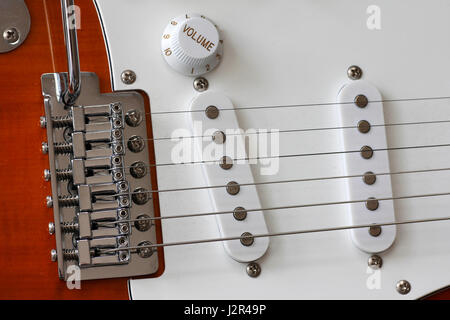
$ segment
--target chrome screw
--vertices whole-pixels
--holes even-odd
[[[52,235],[55,233],[55,226],[54,222],[49,222],[48,227],[49,234]]]
[[[19,38],[19,33],[17,29],[15,28],[9,28],[3,32],[3,38],[7,43],[12,44],[18,42]]]
[[[43,177],[44,175],[44,180],[48,182],[49,180],[50,182],[51,177],[51,173],[49,169],[45,169],[44,172]]]
[[[40,127],[43,128],[43,129],[47,127],[47,121],[45,116],[41,116],[40,119]]]
[[[349,67],[347,71],[347,76],[348,74],[349,79],[353,80],[357,80],[361,78],[362,76],[362,69],[359,67],[355,65],[353,65]]]
[[[200,77],[199,77],[194,80],[193,85],[194,89],[199,92],[203,92],[207,90],[209,86],[209,84],[206,78]]]
[[[130,70],[124,70],[121,75],[121,79],[123,83],[128,85],[133,84],[136,80],[136,74],[134,71]]]
[[[246,268],[246,271],[249,276],[254,278],[259,276],[261,272],[261,268],[259,264],[255,262],[252,262],[248,264]]]
[[[133,110],[128,111],[125,117],[125,121],[129,126],[133,127],[137,127],[141,123],[142,119],[141,113],[138,111],[133,109]]]
[[[368,266],[369,266],[373,269],[379,269],[383,266],[382,265],[383,262],[381,257],[377,255],[372,255],[368,260]]]
[[[47,208],[52,208],[53,206],[53,200],[51,196],[47,196],[46,199],[46,204]]]
[[[48,148],[48,143],[46,142],[42,142],[41,147],[42,154],[48,154],[49,146]]]
[[[152,245],[152,243],[148,241],[144,241],[138,244],[139,247],[143,246],[143,248],[141,248],[137,249],[138,255],[142,258],[149,258],[153,253],[153,249],[154,248],[148,247]]]
[[[411,285],[408,281],[404,280],[400,280],[396,285],[396,288],[399,293],[403,295],[405,295],[409,293],[411,289]]]
[[[52,262],[56,262],[57,260],[57,251],[54,249],[53,248],[50,252],[50,257]]]

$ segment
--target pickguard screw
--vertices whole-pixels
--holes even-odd
[[[54,249],[53,248],[50,252],[50,257],[52,262],[56,262],[57,260],[57,251]]]
[[[11,44],[15,44],[19,39],[19,33],[17,29],[13,28],[9,28],[3,32],[3,38],[7,43]]]
[[[123,83],[128,85],[133,84],[136,80],[136,74],[134,71],[130,70],[124,70],[121,75],[121,79]]]
[[[411,285],[408,281],[404,280],[400,280],[396,285],[396,288],[399,293],[403,295],[405,295],[409,293],[411,289]]]
[[[206,78],[200,77],[199,77],[194,80],[193,85],[194,89],[199,92],[203,92],[207,90],[209,86],[209,84]]]
[[[55,226],[54,222],[49,222],[48,227],[49,234],[52,235],[55,233]]]
[[[361,78],[363,73],[361,68],[355,65],[353,65],[349,67],[347,71],[347,76],[348,74],[349,79],[353,80],[357,80]]]
[[[379,269],[383,266],[382,265],[383,262],[381,257],[377,255],[372,255],[368,260],[368,266],[372,268],[373,269]]]
[[[252,262],[248,264],[246,268],[246,271],[249,276],[254,278],[259,276],[261,272],[261,268],[259,264],[255,262]]]

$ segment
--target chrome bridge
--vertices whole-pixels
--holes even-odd
[[[52,259],[58,262],[59,278],[66,279],[72,274],[67,271],[69,266],[79,267],[81,280],[103,278],[136,276],[154,273],[158,268],[158,254],[148,246],[156,242],[156,231],[153,223],[154,211],[150,174],[146,114],[144,99],[139,93],[131,92],[100,94],[97,75],[90,73],[81,73],[83,89],[73,106],[68,106],[64,101],[64,93],[68,86],[69,80],[66,73],[54,73],[41,76],[45,110],[45,117],[41,117],[41,126],[47,130],[48,141],[43,143],[42,151],[49,156],[49,168],[44,173],[45,180],[51,181],[52,195],[47,197],[47,206],[53,208],[55,221],[49,224],[50,233],[56,236],[56,250],[52,250]],[[145,246],[140,250],[131,250],[127,248]]]

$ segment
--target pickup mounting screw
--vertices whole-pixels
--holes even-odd
[[[55,226],[54,222],[49,222],[48,227],[49,234],[52,235],[55,233]]]
[[[10,44],[14,44],[18,42],[19,40],[19,33],[17,29],[15,28],[9,28],[3,32],[3,38],[6,42]]]
[[[377,255],[372,255],[368,260],[368,265],[373,269],[379,269],[383,266],[382,265],[383,262],[381,257]]]
[[[261,272],[261,268],[259,264],[255,262],[252,262],[248,264],[246,268],[246,271],[249,276],[254,278],[259,276]]]
[[[348,74],[349,79],[353,80],[357,80],[361,78],[363,73],[361,68],[355,65],[353,65],[349,67],[347,71],[347,76]]]
[[[207,90],[209,86],[209,84],[206,78],[202,77],[199,77],[194,80],[193,85],[194,89],[199,92],[203,92]]]
[[[400,280],[396,285],[396,288],[399,293],[403,295],[405,295],[409,293],[411,289],[411,285],[408,281],[404,280]]]
[[[133,84],[136,80],[137,77],[135,72],[131,70],[124,70],[121,75],[121,79],[123,83],[129,85]]]

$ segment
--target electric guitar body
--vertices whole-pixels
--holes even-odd
[[[78,0],[73,7],[72,0],[12,1],[28,8],[31,25],[0,22],[3,34],[0,58],[1,186],[0,245],[0,299],[422,299],[450,299],[450,267],[450,107],[450,44],[448,40],[450,3],[444,0],[420,1],[328,1],[220,1]],[[18,8],[5,5],[4,12]]]

